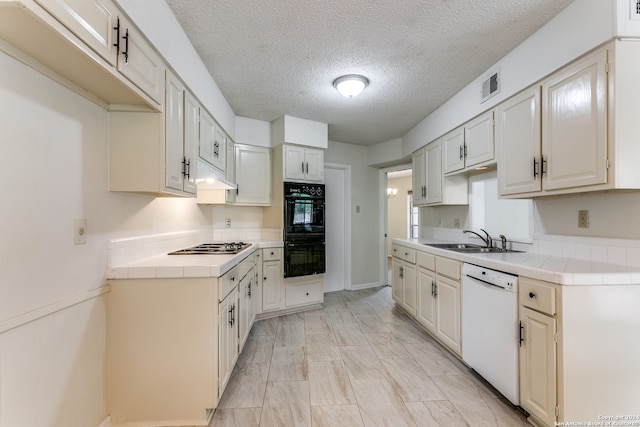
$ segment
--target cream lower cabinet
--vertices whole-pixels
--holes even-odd
[[[255,268],[252,268],[248,274],[243,278],[241,280],[238,287],[239,289],[239,342],[240,349],[242,349],[247,339],[252,325],[255,319],[256,314],[254,301],[255,295]]]
[[[519,353],[520,367],[520,396],[521,406],[528,411],[537,422],[547,426],[552,426],[556,421],[558,408],[557,389],[557,352],[558,328],[556,316],[557,312],[556,295],[559,291],[556,285],[521,277],[519,283],[520,349]]]
[[[234,287],[229,294],[225,296],[219,304],[219,328],[218,332],[219,352],[219,363],[218,386],[221,396],[229,380],[235,364],[239,355],[239,320],[240,316],[239,309],[239,292],[237,287]]]
[[[282,248],[265,248],[262,253],[262,279],[261,283],[262,293],[262,312],[268,312],[282,309],[282,289],[283,285],[282,258]]]
[[[416,254],[416,250],[400,245],[392,244],[392,268],[393,272],[392,281],[392,297],[403,309],[413,316],[416,316],[418,299],[417,295]]]
[[[451,349],[457,354],[461,354],[461,285],[460,281],[461,275],[461,262],[444,257],[436,256],[436,279],[435,288],[436,310],[436,331],[435,335],[440,341]]]
[[[418,278],[418,301],[417,320],[422,325],[431,333],[436,334],[437,315],[436,292],[435,255],[418,252],[418,268],[417,272]],[[420,260],[421,256],[428,257],[431,262],[427,263]]]

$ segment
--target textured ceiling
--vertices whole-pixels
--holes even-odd
[[[236,115],[271,121],[286,114],[329,124],[329,140],[368,145],[400,137],[570,4],[573,0],[216,0],[166,0]],[[343,74],[363,74],[370,79],[370,86],[357,98],[345,99],[332,87],[333,80]]]

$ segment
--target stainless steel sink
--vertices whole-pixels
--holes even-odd
[[[473,244],[459,243],[436,243],[430,244],[425,242],[424,245],[429,246],[436,248],[444,249],[462,253],[512,253],[521,252],[523,251],[512,250],[508,249],[504,250],[500,248],[496,247],[486,248],[488,247]]]

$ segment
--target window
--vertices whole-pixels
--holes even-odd
[[[412,192],[410,191],[407,198],[408,204],[408,210],[407,208],[408,216],[408,227],[409,225],[408,236],[410,238],[419,238],[419,208],[413,206],[413,199]]]

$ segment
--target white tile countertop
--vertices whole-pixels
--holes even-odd
[[[137,260],[132,262],[111,266],[107,275],[107,279],[135,279],[158,278],[183,278],[206,277],[220,277],[244,259],[253,253],[256,249],[284,246],[282,241],[261,241],[252,243],[250,247],[234,255],[170,255],[166,253]]]
[[[427,243],[453,243],[440,240],[419,239],[400,239],[394,238],[393,243],[401,244],[418,250],[501,271],[564,285],[635,285],[640,284],[640,268],[566,257],[555,256],[539,253],[516,252],[500,253],[464,253],[428,246]]]

